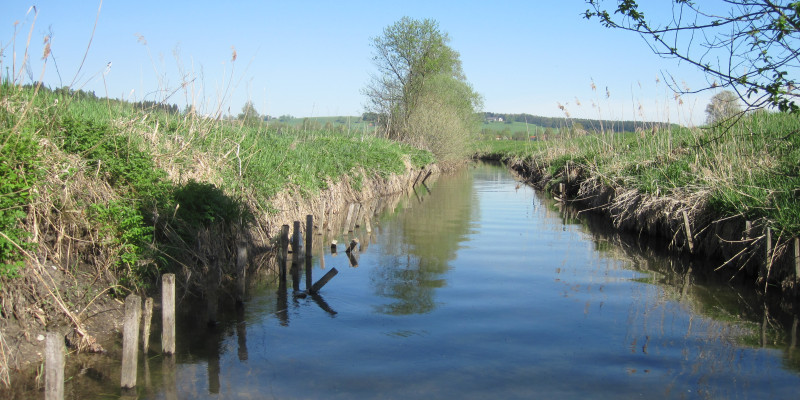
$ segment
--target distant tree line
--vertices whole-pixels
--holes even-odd
[[[491,118],[502,118],[504,123],[520,122],[539,126],[545,128],[559,129],[572,126],[579,126],[586,131],[603,132],[634,132],[640,130],[652,129],[654,125],[664,125],[658,122],[638,121],[619,121],[573,118],[537,116],[525,113],[517,114],[511,114],[488,112],[484,112],[484,121],[488,121]]]

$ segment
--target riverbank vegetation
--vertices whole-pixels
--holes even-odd
[[[763,111],[747,113],[733,124],[722,124],[699,128],[674,127],[670,129],[650,129],[637,132],[565,135],[544,141],[483,141],[479,153],[488,157],[519,160],[539,166],[556,179],[550,184],[559,184],[571,168],[608,186],[637,189],[640,193],[681,198],[708,209],[718,218],[739,214],[749,219],[764,219],[782,238],[800,235],[800,120],[795,114]]]
[[[144,105],[97,97],[90,93],[65,88],[52,90],[38,84],[21,85],[5,79],[0,87],[0,282],[2,329],[2,376],[7,383],[9,369],[18,367],[28,354],[20,354],[27,334],[57,326],[75,326],[84,346],[94,340],[82,326],[102,303],[108,310],[108,302],[132,292],[148,291],[162,273],[173,271],[183,277],[182,290],[201,293],[211,247],[223,253],[219,258],[233,260],[236,236],[245,232],[262,251],[268,247],[272,228],[267,221],[287,206],[276,198],[306,199],[319,195],[321,191],[341,182],[356,191],[368,180],[382,179],[433,163],[432,153],[361,132],[270,126],[264,123],[209,118],[171,107]]]

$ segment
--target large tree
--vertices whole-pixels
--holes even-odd
[[[708,86],[693,92],[724,86],[734,91],[749,108],[774,107],[782,111],[799,112],[797,86],[800,59],[800,2],[784,0],[726,0],[706,1],[672,0],[672,14],[651,16],[652,8],[646,10],[633,0],[616,0],[610,8],[605,7],[602,0],[585,0],[590,7],[585,13],[587,19],[597,18],[604,26],[638,33],[645,39],[655,53],[666,58],[674,58],[693,65],[703,70],[709,78]],[[683,93],[688,91],[669,81],[676,92]]]
[[[249,100],[243,105],[241,113],[238,114],[237,119],[241,121],[247,125],[255,125],[261,122],[262,118],[257,111],[252,101]]]
[[[469,142],[469,136],[477,131],[475,127],[477,109],[481,107],[481,98],[467,82],[462,70],[458,52],[449,47],[449,36],[440,30],[437,22],[429,19],[419,20],[404,17],[399,21],[385,28],[382,35],[372,39],[373,61],[378,71],[363,91],[368,99],[367,111],[378,114],[390,138],[408,142],[428,148],[440,157],[449,158],[458,157],[446,146],[453,146]]]
[[[711,125],[720,123],[741,114],[742,111],[739,102],[739,98],[732,92],[728,90],[724,90],[714,95],[711,99],[705,110],[707,115],[707,123]]]

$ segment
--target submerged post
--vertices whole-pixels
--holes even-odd
[[[64,366],[65,362],[64,347],[64,338],[60,333],[49,331],[46,336],[45,363],[45,400],[64,400]]]
[[[312,254],[313,232],[313,215],[306,215],[306,226],[305,235],[306,233],[305,242],[305,254],[307,258],[311,258]]]
[[[311,293],[316,293],[335,276],[338,274],[338,270],[334,267],[325,274],[320,280],[313,284],[310,290]]]
[[[300,252],[301,252],[300,246],[301,247],[300,221],[294,221],[293,225],[292,248],[293,256],[292,258],[293,262],[297,262],[301,256]]]
[[[126,297],[125,306],[125,316],[123,326],[123,349],[122,360],[121,387],[124,389],[130,389],[136,387],[137,372],[139,327],[141,314],[141,300],[139,296],[132,294]]]
[[[175,342],[175,275],[171,273],[162,276],[162,353],[169,355],[174,354],[176,349]]]

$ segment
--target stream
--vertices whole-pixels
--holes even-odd
[[[293,285],[305,291],[308,277],[299,269],[282,284],[274,273],[252,279],[243,307],[220,307],[220,322],[210,329],[200,317],[202,306],[179,319],[177,355],[172,360],[153,353],[140,365],[138,395],[140,399],[507,399],[555,398],[796,399],[800,382],[800,354],[796,347],[798,318],[757,295],[755,290],[696,272],[714,268],[701,261],[675,258],[661,251],[666,244],[641,245],[639,240],[607,230],[609,223],[588,213],[578,213],[519,182],[501,165],[479,164],[417,187],[412,193],[378,201],[376,215],[350,232],[339,228],[315,238],[311,274],[314,282],[334,267],[339,273],[314,296],[295,296]],[[68,393],[75,398],[119,398],[119,376],[109,378],[104,390],[89,373],[68,382]],[[356,237],[361,249],[349,258],[343,247]],[[331,254],[330,241],[338,240],[337,254]]]

